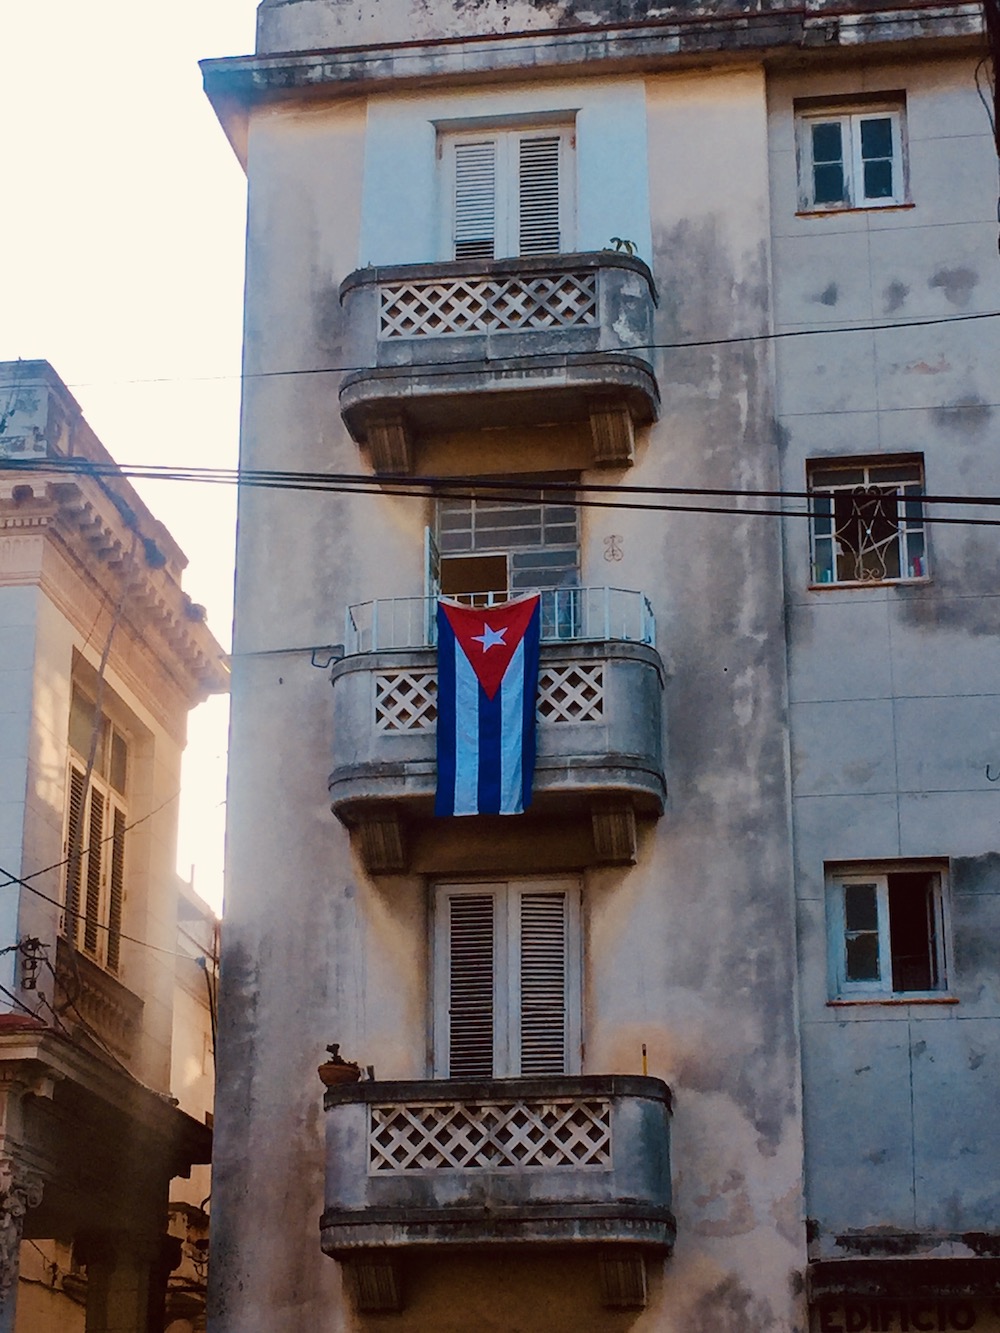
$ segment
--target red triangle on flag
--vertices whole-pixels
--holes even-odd
[[[470,607],[442,599],[440,603],[461,648],[473,669],[488,699],[493,699],[539,602],[539,594],[529,596],[488,607]]]

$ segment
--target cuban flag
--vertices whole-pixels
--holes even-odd
[[[540,631],[540,596],[536,594],[490,607],[476,608],[441,599],[437,605],[438,655],[437,786],[435,809],[436,815],[519,814],[530,804],[535,760],[535,723]]]

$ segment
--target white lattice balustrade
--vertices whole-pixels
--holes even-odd
[[[537,713],[538,720],[547,724],[599,721],[604,718],[604,667],[599,664],[590,666],[576,665],[542,668],[539,673]],[[434,729],[437,716],[437,678],[434,672],[401,670],[375,673],[375,728],[382,732],[427,731]]]
[[[548,723],[601,721],[604,715],[604,669],[602,664],[588,666],[576,665],[547,668],[539,673],[537,712],[538,720]]]
[[[371,1105],[369,1127],[369,1174],[449,1169],[468,1170],[584,1168],[611,1168],[612,1160],[610,1101],[599,1098],[564,1098],[546,1102],[506,1101]]]
[[[433,729],[437,716],[437,678],[434,672],[402,670],[375,674],[375,724],[378,731],[417,731]]]
[[[387,283],[380,285],[379,338],[386,339],[590,327],[598,323],[596,275],[573,272],[502,278],[463,278]]]

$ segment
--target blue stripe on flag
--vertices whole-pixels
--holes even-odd
[[[502,716],[502,702],[503,688],[501,687],[491,701],[476,681],[478,692],[478,713],[479,735],[478,812],[482,814],[501,814]]]
[[[437,787],[435,799],[435,815],[446,816],[454,815],[456,758],[455,676],[456,642],[450,623],[439,604],[437,612],[438,653],[437,744]]]

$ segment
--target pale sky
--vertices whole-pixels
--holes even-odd
[[[234,467],[237,461],[245,180],[202,91],[198,58],[252,51],[256,0],[178,0],[157,6],[142,0],[0,0],[0,49],[4,54],[3,202],[0,206],[0,360],[46,358],[70,387],[88,420],[117,461]],[[235,491],[228,487],[149,482],[137,488],[190,558],[183,585],[207,609],[210,627],[227,650],[230,642]],[[226,702],[214,699],[192,715],[181,808],[179,868],[186,876],[194,863],[196,889],[218,908],[221,902],[226,728]]]

